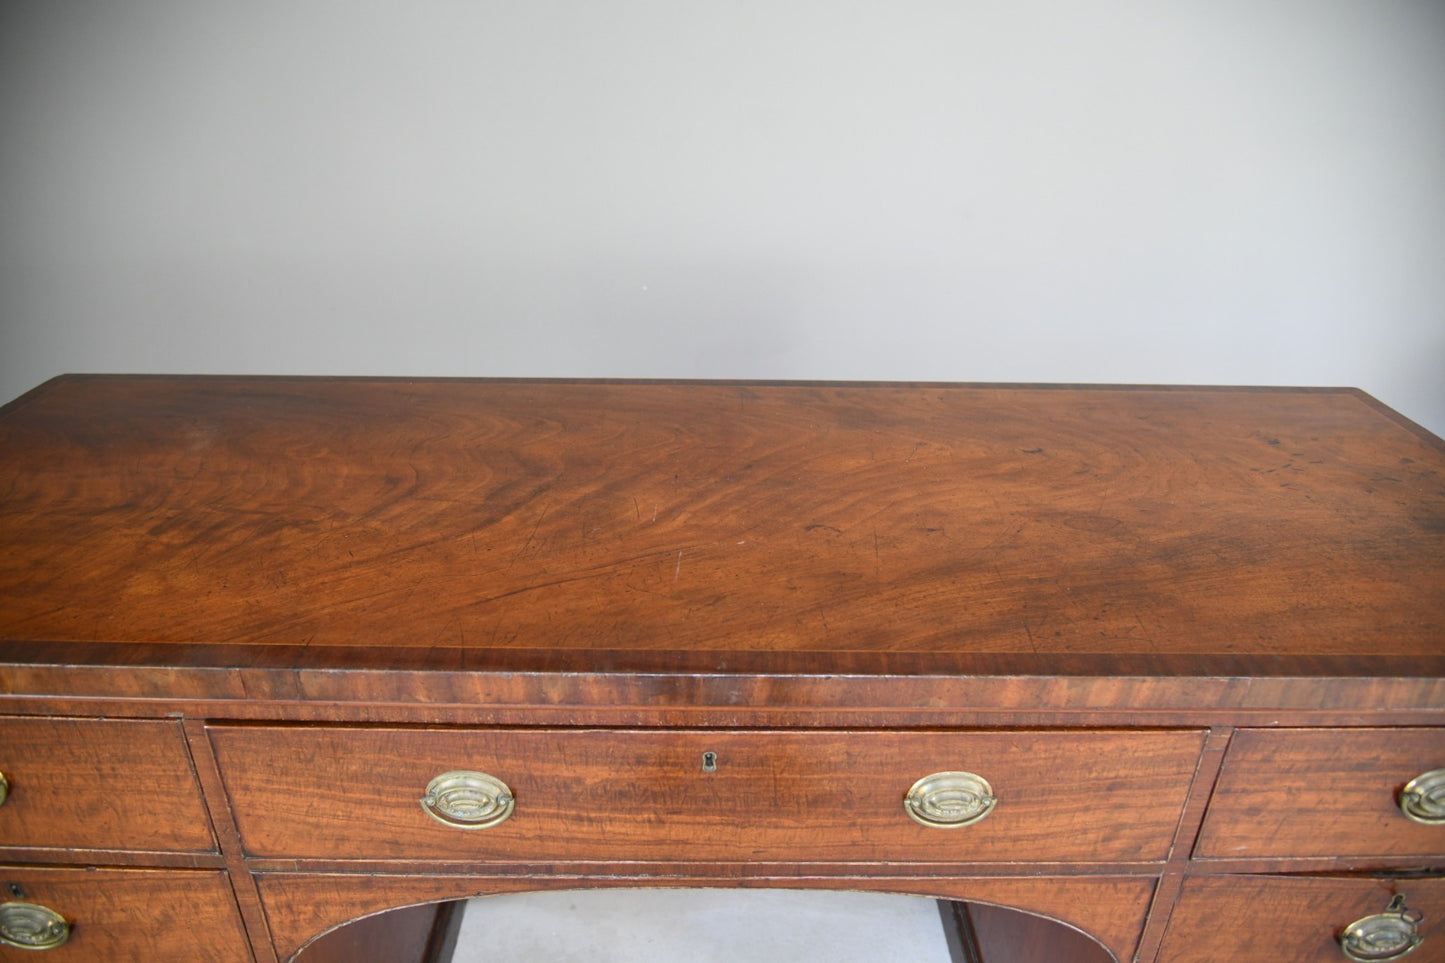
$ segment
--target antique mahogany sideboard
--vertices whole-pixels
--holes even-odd
[[[868,384],[63,376],[0,409],[0,960],[313,961],[346,932],[379,959],[396,909],[520,891],[593,887],[803,887],[927,895],[1004,926],[1061,920],[1055,959],[1141,961],[1445,960],[1445,445],[1357,390]],[[985,958],[1013,960],[1005,938]]]

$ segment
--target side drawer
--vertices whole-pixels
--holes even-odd
[[[1414,926],[1420,944],[1407,958],[1413,963],[1445,960],[1445,933],[1440,929],[1445,912],[1445,879],[1391,879],[1311,877],[1220,876],[1188,878],[1172,915],[1158,962],[1165,963],[1338,963],[1347,959],[1339,942],[1350,924],[1384,915],[1397,894],[1404,899],[1404,909],[1411,917],[1422,916]],[[1374,938],[1374,951],[1383,954],[1363,959],[1399,959],[1390,950],[1405,952],[1406,944],[1393,942],[1405,934],[1394,922],[1376,920],[1366,924],[1360,938]]]
[[[1199,857],[1376,857],[1386,860],[1445,855],[1445,825],[1424,825],[1407,818],[1399,806],[1400,791],[1418,775],[1445,767],[1445,729],[1312,730],[1241,730],[1234,734],[1195,850]]]
[[[9,927],[34,934],[35,906],[56,913],[70,928],[68,940],[37,955],[37,949],[0,944],[0,960],[93,963],[97,961],[145,961],[149,963],[249,963],[252,958],[229,884],[222,871],[125,869],[67,869],[0,866],[0,933]]]
[[[1154,861],[1166,858],[1204,739],[1198,731],[1083,732],[1043,731],[962,732],[491,730],[487,731],[217,726],[209,730],[247,854],[288,858],[484,860],[741,860],[966,862],[971,861]],[[516,802],[510,817],[488,829],[468,831],[445,825],[425,812],[419,802],[432,778],[455,769],[481,771],[503,782]],[[918,779],[944,771],[967,771],[987,780],[998,803],[984,818],[970,825],[942,829],[921,825],[906,813],[903,800]]]
[[[179,723],[164,721],[0,717],[0,771],[9,787],[0,809],[0,846],[181,852],[212,852],[216,844]]]

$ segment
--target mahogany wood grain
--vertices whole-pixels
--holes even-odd
[[[1445,960],[1445,879],[1243,877],[1187,879],[1158,963],[1282,963],[1339,963],[1344,959],[1337,936],[1354,921],[1383,912],[1395,893],[1404,893],[1409,907],[1425,914],[1419,928],[1424,943],[1406,958],[1412,963],[1440,963]]]
[[[229,882],[222,872],[125,869],[71,869],[0,866],[0,901],[12,899],[43,905],[62,915],[73,927],[66,944],[46,951],[0,947],[0,960],[22,963],[178,963],[251,963],[252,957],[234,907]],[[15,886],[23,896],[13,896]]]
[[[959,905],[966,916],[978,963],[1041,963],[1045,961],[1067,961],[1071,963],[1115,963],[1115,957],[1104,946],[1088,935],[1051,919],[997,906],[964,903]]]
[[[1255,656],[1378,653],[1437,657],[1445,620],[1439,561],[1445,553],[1445,453],[1430,435],[1401,425],[1356,392],[920,386],[93,377],[60,379],[7,407],[0,421],[0,531],[0,634],[11,639],[498,649],[1070,654],[1245,653]]]
[[[1178,898],[1184,877],[1189,872],[1191,855],[1228,747],[1234,731],[1226,727],[1219,727],[1209,731],[1170,852],[1168,863],[1160,877],[1144,932],[1140,940],[1139,961],[1152,961],[1158,950],[1174,905]]]
[[[64,719],[0,717],[0,768],[11,786],[8,797],[0,807],[0,847],[38,847],[69,849],[215,852],[215,845],[203,801],[178,722]]]
[[[458,901],[403,907],[353,921],[329,932],[308,944],[299,956],[300,963],[358,963],[363,960],[381,963],[450,963],[464,904]]]
[[[1435,724],[1445,703],[1445,658],[1414,658],[1399,666],[1363,655],[1285,662],[1183,657],[1117,664],[1120,675],[1070,675],[1069,658],[955,659],[927,668],[888,666],[840,652],[832,662],[819,656],[808,671],[781,671],[745,658],[711,653],[709,669],[677,654],[667,671],[624,664],[612,653],[597,653],[602,669],[583,671],[584,660],[511,652],[526,668],[505,668],[484,657],[497,653],[426,650],[451,666],[467,655],[484,664],[474,669],[428,668],[407,651],[358,653],[341,647],[137,646],[14,643],[0,650],[0,699],[11,694],[15,712],[53,713],[135,711],[138,703],[152,712],[262,720],[521,725],[823,726],[904,727],[951,725],[1137,725],[1143,713],[1157,726],[1314,725],[1346,726]]]
[[[1398,863],[1402,859],[1433,857],[1445,864],[1445,826],[1426,826],[1405,818],[1397,804],[1399,790],[1410,780],[1424,772],[1445,767],[1445,728],[1423,729],[1311,730],[1240,730],[1232,740],[1198,844],[1200,857],[1285,857],[1336,856],[1373,857]]]
[[[210,730],[245,848],[250,856],[483,861],[529,859],[928,862],[1163,860],[1167,855],[1204,739],[1202,732],[877,732],[335,729],[219,726]],[[417,804],[432,777],[453,770],[480,770],[508,784],[517,803],[510,819],[487,830],[462,830],[440,824]],[[903,798],[919,778],[948,769],[976,772],[989,781],[1000,802],[986,818],[971,826],[943,829],[920,826],[905,813]],[[716,772],[703,771],[705,752],[716,754]]]
[[[0,410],[0,766],[15,787],[0,815],[0,852],[18,876],[117,928],[77,927],[87,959],[156,959],[146,926],[176,928],[182,959],[279,961],[344,921],[400,906],[527,890],[599,886],[795,886],[900,892],[971,902],[999,942],[1045,940],[1026,954],[1069,957],[1052,928],[1010,925],[1004,907],[1063,920],[1125,961],[1338,958],[1323,932],[1380,909],[1385,888],[1406,889],[1438,927],[1443,844],[1393,811],[1399,785],[1445,757],[1445,443],[1356,390],[1037,386],[72,376],[54,380]],[[518,814],[494,829],[469,833],[433,823],[417,802],[431,775],[458,767],[486,769],[513,784]],[[1000,807],[972,828],[927,831],[903,815],[901,796],[918,776],[945,769],[975,770],[995,784]],[[382,917],[317,942],[349,954],[389,934]],[[1412,959],[1441,959],[1436,933]],[[718,772],[700,772],[701,752],[718,752]]]
[[[720,885],[753,889],[845,889],[904,894],[1006,906],[1057,919],[1096,938],[1122,961],[1132,960],[1153,886],[1151,877],[959,877],[931,880],[896,877],[861,878],[848,881],[777,878],[759,875],[721,879],[684,875],[652,878],[540,876],[430,875],[370,876],[292,873],[268,873],[259,877],[259,885],[275,935],[281,960],[285,961],[309,939],[349,920],[390,908],[432,900],[489,897],[505,898],[505,894],[579,888],[633,888],[644,898],[649,887],[703,887]]]
[[[230,879],[240,920],[248,935],[257,963],[277,963],[254,878],[247,866],[233,815],[227,801],[220,773],[202,719],[187,719],[183,725],[198,777],[207,801],[212,823]]]

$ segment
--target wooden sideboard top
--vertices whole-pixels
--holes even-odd
[[[293,378],[63,376],[0,409],[0,639],[14,662],[264,663],[359,669],[738,671],[761,667],[823,675],[973,671],[995,674],[1287,673],[1445,677],[1445,445],[1355,389],[1309,389]]]

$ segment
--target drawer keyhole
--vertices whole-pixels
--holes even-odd
[[[716,753],[712,751],[705,751],[702,756],[702,771],[710,773],[717,771],[717,766],[718,758]]]

